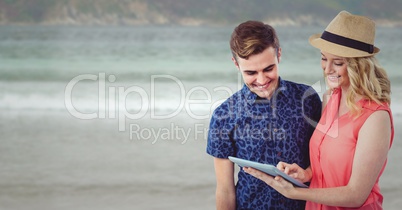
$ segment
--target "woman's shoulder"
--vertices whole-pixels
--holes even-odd
[[[383,110],[386,111],[390,111],[390,107],[388,103],[384,102],[380,103],[378,103],[374,101],[369,100],[365,100],[363,99],[361,103],[362,103],[362,108],[368,111],[374,112],[375,111]]]

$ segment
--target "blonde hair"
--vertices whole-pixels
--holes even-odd
[[[374,56],[369,56],[371,57],[346,58],[348,64],[347,69],[348,75],[350,82],[350,87],[347,94],[347,105],[350,110],[352,115],[358,116],[361,111],[357,104],[356,99],[357,95],[363,96],[363,98],[367,99],[374,102],[378,104],[386,103],[390,106],[391,100],[390,96],[391,90],[390,85],[390,81],[385,70],[380,66],[377,60]]]

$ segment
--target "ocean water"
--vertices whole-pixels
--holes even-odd
[[[210,209],[214,209],[214,187],[215,181],[212,159],[205,154],[206,131],[211,113],[222,101],[242,87],[242,80],[231,60],[228,41],[233,27],[195,27],[161,26],[108,27],[6,26],[0,26],[0,140],[0,209]],[[280,74],[282,78],[312,85],[319,93],[324,91],[319,51],[307,43],[310,34],[322,32],[320,27],[277,27],[283,53],[280,65]],[[381,51],[377,57],[388,73],[392,83],[392,108],[395,119],[401,122],[402,108],[402,72],[400,68],[402,41],[402,28],[377,28],[377,44]],[[401,144],[395,140],[383,178],[386,209],[399,209],[402,184],[399,180],[402,172],[397,164],[401,157]]]
[[[167,114],[187,108],[204,116],[226,97],[241,87],[241,79],[231,60],[228,41],[233,27],[195,27],[149,26],[127,27],[88,27],[0,26],[0,108],[6,110],[71,110],[84,113],[100,112],[113,114],[123,109],[137,114],[155,112]],[[324,89],[319,62],[319,51],[308,44],[307,40],[311,34],[322,32],[320,27],[278,27],[283,54],[280,66],[280,74],[282,78],[317,86],[319,92]],[[400,104],[402,72],[399,65],[401,54],[402,28],[378,28],[376,45],[382,50],[378,56],[380,62],[386,69],[392,81],[393,95],[394,101]],[[401,107],[393,105],[394,113],[401,113]]]

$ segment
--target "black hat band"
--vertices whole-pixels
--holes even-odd
[[[327,31],[324,31],[321,36],[321,38],[330,42],[344,46],[359,50],[367,52],[371,55],[374,51],[374,46],[363,42],[348,38],[331,33]]]

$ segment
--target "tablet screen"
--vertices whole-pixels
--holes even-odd
[[[272,176],[280,176],[282,177],[296,186],[306,188],[308,188],[308,186],[279,170],[279,169],[272,165],[268,164],[264,164],[235,157],[229,156],[229,159],[241,167],[249,167],[257,169],[266,173]]]

